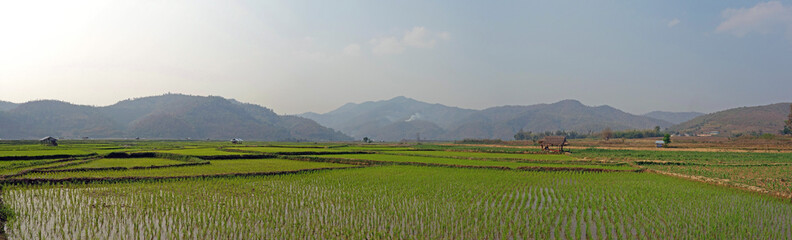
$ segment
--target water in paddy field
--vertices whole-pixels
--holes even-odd
[[[98,239],[161,238],[171,239],[330,238],[485,238],[506,239],[515,238],[572,239],[675,238],[718,236],[714,231],[732,231],[738,236],[780,239],[791,238],[792,206],[783,202],[737,196],[713,197],[712,203],[686,202],[655,198],[629,198],[635,192],[589,188],[586,182],[567,178],[531,184],[518,183],[496,188],[477,186],[466,191],[444,190],[450,186],[428,184],[424,190],[411,192],[408,186],[356,187],[326,184],[320,180],[290,181],[266,181],[262,180],[234,182],[232,187],[219,183],[197,181],[181,185],[136,184],[107,187],[75,188],[52,187],[48,188],[7,190],[3,195],[4,200],[18,215],[5,226],[11,239]]]

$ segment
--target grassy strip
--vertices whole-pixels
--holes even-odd
[[[33,172],[31,171],[40,170],[44,170],[56,168],[60,168],[75,165],[82,164],[94,160],[89,158],[90,159],[64,159],[56,161],[46,164],[41,164],[43,165],[47,165],[56,163],[65,162],[65,164],[62,164],[53,166],[49,166],[37,168],[26,169],[13,174],[4,175],[0,176],[0,178],[12,178],[21,176]]]
[[[245,155],[245,153],[236,153],[225,151],[220,150],[222,149],[214,148],[185,148],[184,149],[162,150],[155,151],[157,152],[177,154],[181,155],[198,156],[214,156],[235,155]]]
[[[368,160],[378,162],[406,162],[415,165],[414,163],[424,163],[435,164],[438,166],[480,166],[513,168],[526,166],[543,167],[558,167],[562,168],[566,167],[589,168],[614,169],[617,170],[633,170],[633,168],[628,166],[614,166],[592,165],[578,165],[556,164],[533,163],[519,162],[495,161],[478,160],[430,157],[415,157],[394,155],[378,154],[367,154],[365,155],[344,155],[334,156],[331,158],[357,159],[362,160]]]
[[[180,161],[162,158],[100,158],[81,165],[76,166],[66,167],[67,169],[80,168],[94,168],[117,167],[122,167],[129,168],[134,167],[157,166],[179,164],[186,163],[190,163],[193,161]]]
[[[638,165],[666,165],[689,166],[709,166],[732,167],[751,167],[774,166],[791,166],[792,163],[768,163],[746,164],[716,164],[708,163],[688,162],[672,161],[650,160],[638,160],[633,162]]]
[[[481,168],[490,169],[509,170],[512,169],[508,167],[490,166],[475,166],[465,165],[445,164],[437,163],[415,162],[406,162],[384,161],[366,160],[362,159],[340,158],[327,158],[323,157],[303,156],[297,157],[284,157],[291,160],[313,161],[316,162],[324,162],[337,163],[357,165],[399,165],[422,166],[448,167],[459,168]]]
[[[574,156],[592,159],[598,158],[628,160],[650,160],[673,161],[718,164],[756,164],[779,163],[792,163],[792,153],[754,153],[732,152],[705,152],[683,151],[662,151],[640,150],[615,150],[588,148],[590,149],[577,150]]]
[[[270,172],[231,173],[219,174],[210,174],[186,176],[168,176],[146,177],[129,176],[127,177],[84,177],[62,178],[55,179],[41,178],[32,178],[6,179],[0,180],[0,184],[19,185],[61,184],[68,183],[78,183],[82,184],[99,182],[104,183],[132,182],[143,181],[181,180],[194,179],[221,178],[251,176],[267,176],[293,174],[313,172],[326,170],[356,168],[360,168],[363,166],[349,166],[347,167],[331,167],[307,169],[294,170]]]
[[[531,166],[526,166],[522,167],[515,168],[518,170],[529,171],[540,171],[544,172],[557,171],[563,171],[584,172],[643,172],[647,170],[643,168],[634,170],[622,170],[612,169],[592,168],[570,167],[553,167]]]
[[[41,165],[43,165],[64,161],[63,159],[58,159],[56,160],[29,160],[7,161],[3,161],[2,164],[11,163],[0,168],[0,171],[17,169],[22,168],[31,167]]]
[[[564,155],[550,155],[528,154],[506,154],[492,153],[470,152],[437,151],[436,151],[395,151],[391,152],[382,152],[379,154],[391,155],[412,156],[437,157],[459,159],[482,160],[510,161],[512,162],[535,161],[566,163],[572,162],[591,163],[591,161],[585,160],[580,160]],[[615,165],[625,164],[623,162]]]
[[[185,163],[165,165],[140,166],[130,167],[113,167],[91,168],[83,168],[61,169],[35,170],[29,171],[29,173],[46,173],[69,172],[81,172],[92,171],[115,170],[130,170],[153,169],[175,167],[193,166],[202,165],[207,165],[211,163],[207,161],[204,162],[199,162]]]
[[[193,176],[219,174],[242,173],[273,171],[281,171],[330,167],[340,167],[349,166],[340,164],[298,161],[279,159],[249,159],[245,160],[224,160],[210,161],[210,164],[203,165],[172,168],[140,169],[133,169],[125,171],[106,171],[74,172],[61,172],[33,173],[19,178],[49,178],[53,179],[66,178],[95,177],[107,177],[111,178],[122,177],[161,177],[184,176]]]
[[[346,152],[279,152],[275,154],[282,155],[334,155],[355,154],[372,154],[375,152],[365,151],[350,151]]]
[[[90,154],[76,155],[61,154],[49,155],[27,156],[0,156],[0,161],[22,160],[40,160],[49,159],[68,158],[89,157],[93,156],[97,156],[99,154],[93,153]]]
[[[412,147],[417,150],[428,150],[451,151],[458,151],[462,152],[467,151],[477,152],[500,153],[512,153],[533,154],[531,153],[540,154],[545,154],[538,147],[534,148],[524,148],[502,147],[483,146],[469,145],[413,145]]]
[[[372,153],[372,151],[363,151],[357,150],[353,151],[347,150],[346,151],[329,149],[328,148],[306,147],[239,147],[235,148],[223,148],[224,151],[228,151],[244,153],[262,153],[282,155],[318,155],[341,154],[355,154]],[[306,149],[313,149],[310,151],[306,151]]]
[[[170,153],[156,152],[139,152],[135,153],[121,152],[114,152],[106,155],[105,154],[105,158],[160,158],[179,161],[188,162],[200,162],[205,161],[199,157],[184,155]]]
[[[308,156],[296,155],[294,156],[280,156],[280,158],[291,160],[302,161],[318,162],[335,163],[339,164],[360,165],[372,165],[372,161],[355,159],[333,158],[320,157]]]

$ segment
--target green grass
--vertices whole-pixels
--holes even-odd
[[[675,161],[710,164],[756,164],[779,163],[792,163],[792,153],[753,153],[731,152],[703,152],[681,151],[660,151],[638,150],[617,150],[595,149],[586,149],[584,150],[576,150],[573,155],[576,157],[616,159],[631,160],[652,160]]]
[[[39,168],[50,167],[59,166],[64,164],[77,162],[83,160],[76,160],[65,162],[53,162],[56,160],[53,160],[49,161],[39,162],[40,164],[31,165],[23,167],[15,168],[8,168],[0,170],[0,176],[2,176],[16,174],[22,171],[27,170]]]
[[[197,148],[193,149],[182,149],[168,150],[156,151],[158,152],[178,154],[182,155],[197,156],[212,156],[235,155],[251,155],[251,153],[234,152],[226,151],[222,151],[215,148]]]
[[[64,155],[85,155],[93,153],[93,151],[73,149],[50,149],[46,150],[6,150],[0,151],[0,157],[6,157],[27,156],[41,156]]]
[[[46,159],[48,160],[22,160],[4,161],[0,161],[0,169],[9,169],[21,167],[38,165],[45,164],[56,160]]]
[[[8,186],[1,196],[18,216],[5,224],[10,239],[128,239],[132,238],[153,239],[191,238],[213,239],[560,239],[639,239],[792,239],[792,205],[787,201],[736,190],[647,173],[605,173],[533,172],[405,166],[383,166],[288,175],[104,184],[41,186]]]
[[[526,154],[504,153],[493,153],[471,152],[436,151],[394,151],[388,153],[398,154],[423,156],[444,157],[455,157],[472,158],[495,159],[509,159],[532,160],[560,160],[558,161],[576,160],[576,158],[567,155],[555,154]]]
[[[468,166],[481,166],[504,167],[514,168],[521,167],[551,167],[582,168],[593,168],[615,170],[629,170],[634,169],[628,166],[591,165],[587,164],[564,164],[546,163],[524,162],[491,161],[481,160],[456,159],[450,158],[432,157],[410,156],[375,154],[345,154],[341,155],[328,155],[314,156],[316,157],[354,159],[365,160],[380,162],[394,162],[407,163],[412,162],[434,164]]]
[[[69,166],[61,169],[93,168],[123,167],[127,168],[136,167],[160,166],[167,165],[182,164],[186,162],[167,159],[157,158],[122,158],[118,159],[108,158],[101,158],[82,164]]]
[[[413,148],[409,146],[401,145],[387,145],[373,144],[371,145],[353,145],[338,147],[334,147],[333,149],[341,150],[346,151],[406,151],[413,150]]]
[[[537,146],[528,146],[524,148],[510,147],[498,147],[482,146],[460,145],[440,145],[424,144],[411,146],[415,149],[424,150],[434,150],[469,151],[492,152],[516,153],[525,152],[539,152],[542,150]]]
[[[321,148],[299,147],[234,147],[228,149],[233,149],[247,151],[251,151],[265,153],[276,153],[297,152],[341,152],[344,150],[339,150],[336,148]]]
[[[118,170],[110,170],[83,172],[34,173],[21,176],[16,178],[44,178],[51,179],[74,178],[103,178],[126,177],[165,177],[186,176],[209,175],[239,173],[249,173],[270,172],[287,171],[305,169],[336,167],[345,167],[350,165],[329,163],[298,161],[278,159],[244,159],[240,160],[211,160],[209,165],[204,165],[177,167],[150,169]]]

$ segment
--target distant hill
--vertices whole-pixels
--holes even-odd
[[[324,127],[309,119],[291,116],[279,116],[269,109],[257,105],[242,103],[220,97],[211,96],[207,97],[175,94],[169,94],[160,96],[148,97],[122,101],[110,106],[102,107],[81,106],[59,101],[47,100],[24,103],[0,116],[0,137],[7,139],[21,138],[28,139],[51,135],[64,138],[79,138],[83,137],[100,138],[132,138],[136,137],[160,139],[224,139],[239,138],[253,140],[284,141],[341,141],[352,139],[339,132]]]
[[[477,111],[438,104],[431,104],[404,97],[396,97],[390,100],[365,102],[360,104],[348,103],[333,111],[324,114],[306,113],[298,115],[316,121],[324,126],[330,126],[357,139],[368,137],[378,140],[397,141],[409,136],[409,139],[414,139],[417,133],[429,129],[433,129],[424,133],[423,139],[437,139],[444,133],[436,129],[449,128]]]
[[[655,126],[667,127],[673,125],[669,122],[642,116],[633,115],[608,106],[589,107],[575,100],[566,100],[551,104],[541,104],[526,106],[507,106],[495,107],[483,110],[472,110],[427,103],[404,97],[398,97],[388,100],[357,104],[351,103],[325,114],[307,113],[300,116],[313,119],[323,125],[337,129],[357,139],[368,137],[376,140],[395,141],[406,139],[416,139],[420,133],[421,139],[450,140],[469,138],[495,138],[507,140],[513,139],[514,134],[521,129],[537,132],[562,130],[584,132],[592,131],[597,132],[607,127],[617,130],[628,129],[649,129]]]
[[[479,138],[513,139],[514,134],[521,129],[534,132],[553,131],[559,130],[576,131],[581,133],[598,132],[606,128],[610,128],[614,130],[639,129],[650,129],[656,126],[665,127],[671,126],[671,123],[661,120],[630,114],[606,105],[593,107],[584,105],[577,100],[564,100],[553,104],[541,104],[526,106],[505,106],[489,108],[478,112],[460,123],[449,131],[445,136],[450,139]]]
[[[666,121],[670,122],[674,124],[678,124],[683,122],[688,121],[694,118],[705,114],[706,113],[694,112],[672,112],[658,111],[655,111],[642,115],[643,116],[649,117]]]
[[[0,101],[0,111],[6,111],[17,107],[18,105],[18,104],[10,102],[2,101]]]
[[[778,103],[769,105],[749,107],[743,107],[730,109],[701,116],[671,127],[670,130],[682,133],[696,134],[717,131],[722,135],[758,133],[777,133],[783,129],[784,123],[790,112],[790,103]]]

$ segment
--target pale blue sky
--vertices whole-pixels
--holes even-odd
[[[267,106],[282,114],[329,111],[346,103],[387,99],[401,95],[429,102],[476,109],[502,105],[527,105],[575,98],[589,105],[610,105],[639,115],[654,110],[711,112],[733,107],[759,105],[792,100],[792,1],[579,1],[393,1],[3,1],[0,10],[0,100],[23,102],[36,99],[59,99],[79,104],[108,105],[124,99],[173,92],[202,95],[217,95]]]

